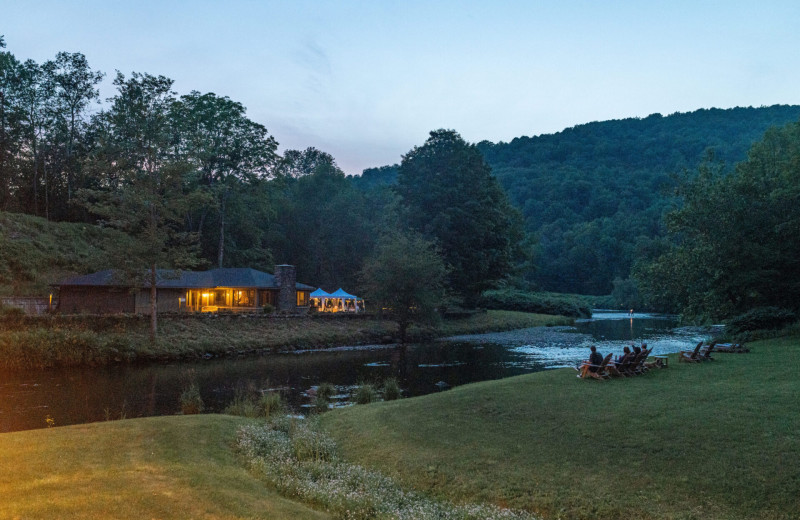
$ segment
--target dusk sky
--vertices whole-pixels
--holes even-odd
[[[400,162],[402,154],[425,141],[430,129],[453,128],[469,141],[508,141],[518,136],[550,133],[587,122],[718,107],[800,104],[800,1],[607,1],[246,1],[84,1],[80,2],[0,0],[0,32],[15,57],[43,62],[61,51],[84,52],[92,67],[107,74],[101,93],[105,99],[115,93],[110,83],[116,68],[128,76],[133,71],[165,75],[175,80],[174,88],[180,95],[195,90],[225,95],[246,105],[249,117],[265,125],[283,149],[313,146],[332,154],[347,173],[358,174],[365,168]]]

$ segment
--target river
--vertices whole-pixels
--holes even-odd
[[[57,426],[115,419],[180,413],[179,397],[188,380],[197,382],[208,411],[222,411],[238,390],[279,391],[294,410],[301,413],[310,403],[309,391],[322,382],[334,384],[338,391],[334,401],[337,406],[347,405],[350,391],[361,382],[379,383],[389,377],[397,377],[405,396],[415,396],[438,391],[436,383],[443,381],[450,387],[478,381],[501,378],[558,367],[573,366],[588,355],[588,345],[596,344],[600,353],[621,352],[625,344],[647,342],[659,355],[685,349],[710,336],[710,331],[691,328],[675,328],[676,320],[671,316],[596,311],[592,320],[577,320],[575,327],[547,327],[497,333],[456,337],[429,343],[404,346],[359,346],[199,361],[158,364],[40,370],[24,372],[0,373],[0,433],[46,427],[48,418]]]

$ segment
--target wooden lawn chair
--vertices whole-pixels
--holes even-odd
[[[702,361],[711,361],[715,360],[711,357],[711,353],[715,350],[716,342],[712,342],[707,348],[701,349],[700,353],[697,357]]]
[[[606,372],[607,366],[614,354],[610,353],[603,359],[603,362],[599,365],[593,365],[588,362],[588,360],[583,362],[580,366],[575,369],[579,371],[579,378],[594,378],[600,380],[610,377]],[[597,367],[597,371],[584,370],[585,366],[586,368]]]
[[[632,368],[633,372],[638,375],[645,373],[649,369],[646,365],[646,361],[652,349],[649,350],[642,350],[637,358],[636,363]]]
[[[716,352],[727,353],[748,353],[750,349],[740,344],[724,343],[722,344],[717,344],[715,348]]]
[[[679,351],[679,362],[694,362],[692,363],[700,362],[699,355],[704,341],[700,341],[697,345],[693,351]]]

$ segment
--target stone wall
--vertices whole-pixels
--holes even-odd
[[[292,312],[296,311],[296,269],[293,265],[276,265],[274,274],[276,282],[279,288],[277,302],[277,311],[288,311]]]

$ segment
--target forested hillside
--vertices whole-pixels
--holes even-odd
[[[746,156],[748,149],[770,128],[800,119],[800,106],[777,105],[757,108],[707,109],[664,116],[655,114],[643,119],[627,119],[583,124],[554,134],[517,138],[508,143],[480,142],[478,146],[513,202],[523,213],[527,230],[537,238],[535,268],[525,278],[542,290],[591,294],[610,294],[615,279],[626,280],[637,252],[644,254],[656,246],[652,240],[663,235],[662,215],[673,205],[672,193],[677,181],[675,174],[694,171],[710,153],[729,170]],[[367,170],[362,177],[352,180],[364,189],[396,181],[397,167],[386,166]]]

